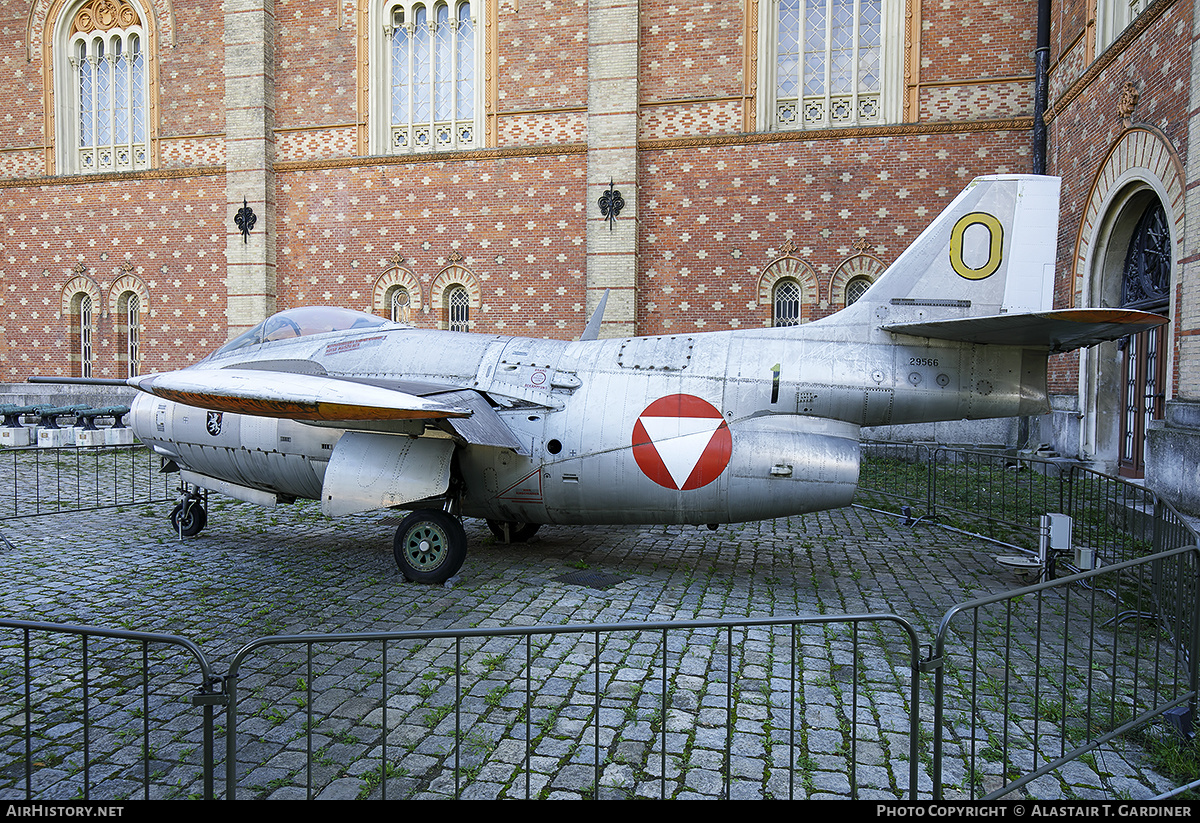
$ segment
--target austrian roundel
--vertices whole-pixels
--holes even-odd
[[[719,477],[729,463],[732,447],[731,433],[719,410],[701,398],[685,394],[675,394],[655,400],[639,416],[633,429],[632,442],[633,455],[641,471],[652,481],[668,489],[685,491],[701,488]]]

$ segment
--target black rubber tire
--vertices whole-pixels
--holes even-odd
[[[454,576],[464,564],[467,551],[467,542],[463,526],[457,518],[438,510],[418,510],[405,517],[397,528],[394,540],[394,556],[400,572],[407,579],[414,582],[433,584],[442,583]]]
[[[200,533],[205,527],[207,523],[207,513],[203,504],[197,501],[192,501],[185,507],[183,502],[177,504],[172,510],[169,517],[172,528],[175,533],[184,537],[193,537]]]
[[[507,522],[509,532],[508,537],[509,542],[518,543],[526,542],[536,534],[542,524],[510,521],[503,521],[488,519],[486,522],[490,530],[497,539],[504,542],[505,538],[504,527]]]

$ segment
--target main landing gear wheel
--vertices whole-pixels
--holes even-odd
[[[457,518],[438,510],[418,510],[405,517],[398,526],[394,540],[394,556],[400,571],[407,580],[423,583],[443,583],[458,572],[465,560],[467,542],[463,526]]]
[[[526,542],[534,536],[540,528],[541,524],[511,521],[504,521],[488,519],[486,523],[493,534],[499,541],[518,543]],[[507,537],[504,531],[507,525]]]
[[[169,516],[172,529],[182,537],[192,537],[200,533],[205,527],[207,523],[207,514],[205,506],[199,496],[188,496],[174,507]]]

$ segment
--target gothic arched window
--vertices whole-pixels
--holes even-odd
[[[872,284],[871,280],[863,275],[852,279],[847,284],[845,290],[845,306],[850,306],[863,296]]]
[[[1161,203],[1156,200],[1143,214],[1134,230],[1127,253],[1123,274],[1121,305],[1125,307],[1145,307],[1160,308],[1168,302],[1171,277],[1171,262],[1170,232],[1165,211]]]
[[[470,330],[470,298],[466,288],[457,284],[448,288],[445,293],[444,302],[446,313],[446,328],[451,331],[458,331],[465,332]]]
[[[800,285],[796,280],[788,278],[779,281],[774,285],[772,298],[773,312],[773,326],[780,327],[800,325],[801,319],[801,290]]]
[[[75,376],[89,378],[93,376],[93,300],[91,295],[85,292],[80,292],[73,295],[69,300],[70,320],[71,359],[76,365],[73,371]]]
[[[90,0],[77,8],[66,28],[67,65],[58,65],[63,104],[58,114],[64,120],[58,133],[64,142],[59,154],[64,171],[78,173],[125,171],[146,168],[150,166],[148,63],[144,28],[135,6],[119,0]]]
[[[407,289],[396,285],[388,290],[386,301],[390,319],[396,322],[409,323],[411,308],[411,297]]]
[[[138,376],[141,357],[141,327],[140,300],[138,294],[132,290],[120,294],[117,302],[119,315],[118,323],[122,346],[118,356],[123,364],[123,375],[127,377]]]
[[[481,32],[470,0],[426,2],[402,0],[387,7],[384,34],[386,49],[386,93],[387,149],[388,153],[406,153],[479,147],[480,143],[478,122],[480,86],[477,80],[477,64]]]

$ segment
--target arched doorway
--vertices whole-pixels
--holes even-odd
[[[1150,421],[1162,419],[1166,390],[1167,339],[1165,326],[1122,339],[1118,349],[1123,352],[1122,365],[1118,470],[1122,476],[1137,478],[1144,476],[1146,428]],[[1126,252],[1121,281],[1121,307],[1165,314],[1169,312],[1172,261],[1170,228],[1164,206],[1154,197],[1144,208],[1134,227]]]
[[[1133,126],[1118,138],[1098,171],[1082,211],[1074,250],[1070,307],[1141,307],[1173,316],[1175,267],[1183,252],[1183,215],[1186,192],[1184,167],[1170,142],[1151,127]],[[1172,333],[1168,325],[1154,337],[1128,338],[1081,350],[1078,354],[1079,380],[1074,397],[1063,394],[1052,398],[1057,412],[1051,416],[1052,440],[1069,450],[1075,440],[1079,456],[1103,472],[1142,476],[1145,470],[1147,421],[1164,416],[1164,396],[1170,397],[1173,369]],[[1069,371],[1069,354],[1062,361]]]

